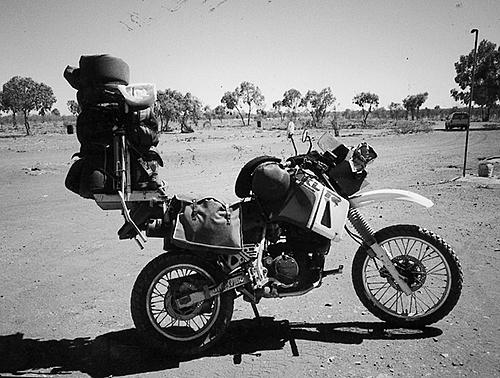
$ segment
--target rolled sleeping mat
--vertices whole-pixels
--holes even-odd
[[[101,55],[84,55],[80,57],[79,65],[80,71],[80,82],[81,86],[92,86],[113,83],[128,85],[130,80],[130,70],[128,64],[121,59],[107,54],[103,54]]]

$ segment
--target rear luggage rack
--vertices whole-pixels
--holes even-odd
[[[141,191],[134,191],[130,193],[123,195],[123,199],[127,207],[129,203],[140,202],[148,202],[152,203],[165,202],[168,200],[168,197],[160,191],[161,187],[159,190]],[[97,204],[101,209],[106,210],[122,210],[123,206],[120,194],[116,193],[117,194],[94,194],[94,198]]]
[[[165,190],[165,185],[155,190],[148,190],[144,191],[132,189],[131,180],[131,166],[129,145],[126,140],[123,126],[114,130],[114,140],[113,144],[114,150],[115,170],[117,177],[115,184],[116,193],[112,194],[102,194],[98,193],[94,194],[94,198],[99,207],[104,210],[122,210],[122,214],[125,220],[125,224],[128,224],[135,232],[134,238],[142,250],[147,239],[132,218],[130,214],[129,205],[140,203],[150,203],[152,208],[155,204],[164,203],[168,200]]]

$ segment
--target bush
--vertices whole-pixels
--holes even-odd
[[[28,117],[31,127],[32,134],[51,134],[53,133],[62,134],[66,133],[66,125],[71,124],[76,125],[76,116],[57,116],[50,114],[44,117],[37,115],[32,115]],[[10,115],[0,117],[0,132],[5,133],[14,133],[25,134],[24,123],[24,117],[22,114],[17,116],[17,124],[14,128],[12,124],[12,116]]]
[[[483,128],[490,130],[496,130],[500,129],[500,124],[498,123],[485,123],[484,125],[483,123]]]
[[[435,124],[435,122],[431,121],[426,121],[420,120],[414,121],[404,120],[400,120],[400,121],[387,124],[387,128],[391,128],[394,133],[399,134],[405,134],[420,133],[425,132],[423,133],[433,132]]]

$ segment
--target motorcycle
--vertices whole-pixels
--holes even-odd
[[[242,200],[229,206],[213,198],[195,200],[178,196],[157,198],[164,215],[147,221],[146,235],[165,238],[164,252],[145,266],[136,279],[131,296],[131,313],[136,328],[146,343],[176,355],[190,355],[199,354],[211,347],[222,337],[231,320],[235,298],[241,297],[252,306],[255,316],[259,317],[257,305],[261,300],[303,295],[320,287],[325,277],[343,273],[343,265],[327,271],[324,266],[332,244],[347,234],[360,245],[352,260],[352,283],[359,300],[373,315],[392,325],[407,328],[421,328],[441,320],[454,308],[461,294],[463,275],[459,261],[454,251],[440,236],[417,225],[400,224],[387,227],[375,232],[361,214],[360,208],[374,203],[393,200],[408,201],[426,207],[434,206],[432,201],[418,194],[403,190],[387,189],[360,192],[366,182],[366,165],[377,157],[373,148],[365,143],[350,149],[327,132],[318,141],[319,150],[312,150],[313,142],[307,131],[302,134],[302,141],[310,144],[306,154],[298,154],[294,138],[295,130],[290,126],[287,135],[293,145],[294,155],[285,161],[271,156],[261,156],[251,160],[241,170],[236,181],[235,192]],[[120,200],[126,217],[127,211],[124,196],[120,193]]]
[[[146,345],[165,349],[169,354],[184,355],[199,354],[211,347],[222,337],[231,320],[235,298],[240,297],[249,302],[258,319],[257,304],[264,299],[299,296],[321,287],[324,278],[343,272],[343,267],[325,270],[325,261],[333,242],[339,241],[346,233],[360,245],[352,261],[352,284],[361,302],[375,316],[393,325],[409,328],[426,326],[444,318],[458,302],[462,290],[463,273],[456,254],[444,240],[432,232],[415,225],[393,225],[374,232],[358,209],[377,202],[393,200],[407,201],[431,208],[432,201],[416,193],[393,189],[360,191],[366,184],[366,166],[378,156],[371,146],[365,143],[351,149],[326,132],[318,141],[319,151],[312,149],[314,143],[306,130],[302,135],[302,141],[310,144],[306,154],[298,154],[294,138],[295,130],[289,126],[288,135],[295,153],[285,161],[273,156],[260,156],[251,160],[241,169],[235,184],[235,193],[241,200],[231,206],[214,198],[193,199],[179,195],[169,196],[164,185],[154,188],[134,185],[135,149],[130,133],[137,130],[140,111],[154,107],[156,92],[154,84],[129,84],[123,61],[105,56],[92,57],[92,70],[88,69],[78,76],[72,68],[66,70],[73,87],[83,90],[79,83],[88,76],[103,81],[96,89],[102,98],[96,109],[112,114],[114,121],[109,144],[111,164],[103,163],[104,170],[91,169],[78,175],[84,159],[74,163],[67,176],[83,184],[86,179],[106,178],[106,185],[86,185],[85,193],[72,184],[67,187],[86,198],[91,198],[104,210],[121,210],[126,223],[118,232],[120,239],[135,238],[142,249],[147,236],[163,238],[165,252],[147,264],[136,279],[131,296],[131,311],[134,324]]]

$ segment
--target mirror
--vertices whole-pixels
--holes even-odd
[[[312,138],[310,137],[307,129],[304,129],[302,135],[301,139],[303,143],[309,142],[309,146],[307,154],[308,154],[311,152],[312,148]]]
[[[292,139],[295,132],[295,126],[293,122],[291,121],[290,121],[287,128],[287,134],[288,138]]]
[[[306,129],[304,129],[302,134],[301,141],[304,143],[308,141],[309,137],[308,130]]]

